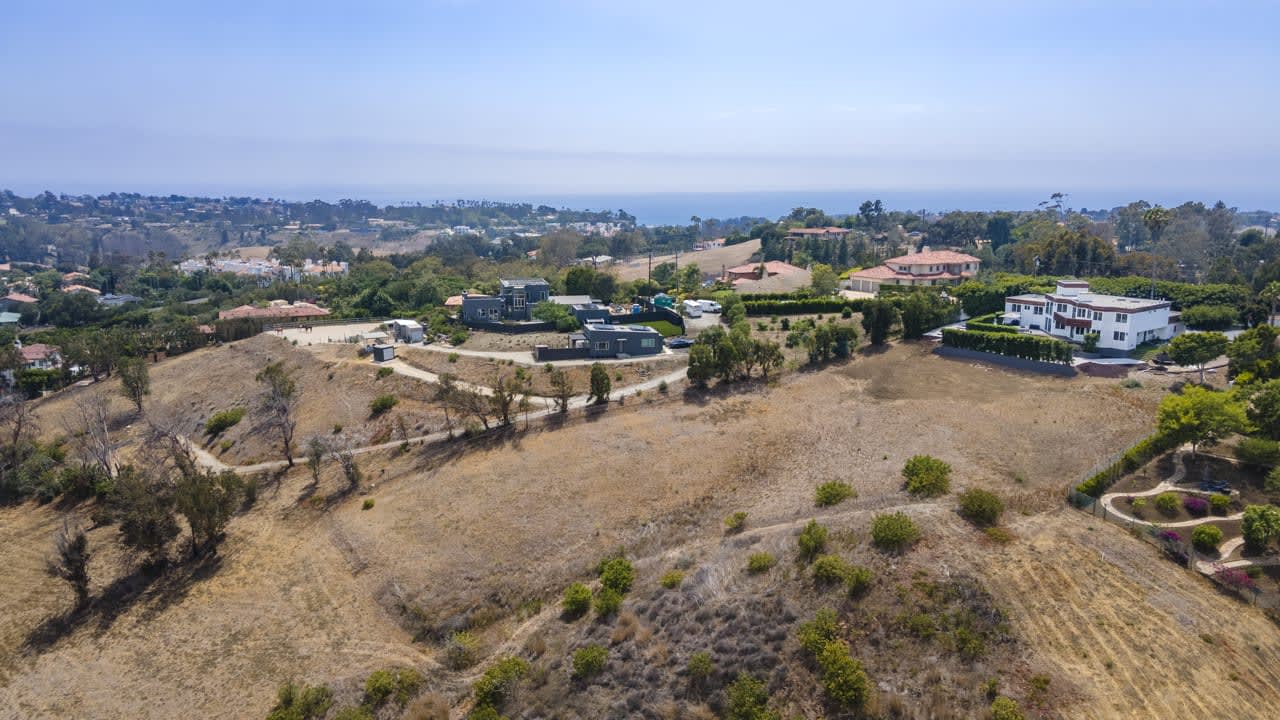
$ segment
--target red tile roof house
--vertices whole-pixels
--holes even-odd
[[[38,369],[47,370],[61,367],[62,359],[58,347],[39,343],[22,346],[19,350],[24,362],[24,367],[28,369]]]
[[[920,252],[886,260],[883,265],[854,272],[849,275],[849,289],[864,292],[877,293],[882,285],[925,286],[953,285],[973,277],[979,269],[980,260],[973,256],[948,250],[933,251],[925,250]]]
[[[303,319],[329,316],[330,310],[306,303],[297,303],[292,305],[284,304],[274,304],[268,307],[262,308],[249,305],[243,305],[229,310],[219,311],[219,320],[248,318],[278,320]]]
[[[849,229],[837,227],[824,227],[820,228],[793,228],[787,231],[787,240],[795,240],[813,237],[838,240],[847,236],[852,232]]]

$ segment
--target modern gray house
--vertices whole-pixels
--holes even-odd
[[[550,285],[546,280],[538,278],[516,278],[512,279],[501,279],[498,297],[463,294],[461,316],[464,322],[481,323],[507,320],[526,321],[531,319],[532,307],[540,302],[547,301],[550,296]]]
[[[581,332],[570,335],[570,345],[588,348],[588,357],[604,358],[626,356],[632,357],[657,354],[662,351],[663,343],[661,334],[651,327],[640,325],[618,325],[598,323],[586,323]]]

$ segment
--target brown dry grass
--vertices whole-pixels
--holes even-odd
[[[635,404],[562,427],[474,445],[464,453],[372,454],[361,459],[377,506],[364,512],[357,497],[322,512],[305,503],[307,479],[300,469],[263,494],[259,507],[232,522],[220,569],[176,598],[139,601],[106,628],[83,627],[42,653],[20,651],[30,627],[68,604],[68,591],[40,570],[57,518],[52,508],[0,509],[0,608],[0,704],[28,717],[264,716],[277,684],[291,677],[310,682],[353,682],[377,667],[411,664],[432,676],[429,689],[459,697],[466,677],[438,674],[432,644],[412,641],[471,624],[494,655],[536,646],[547,663],[562,663],[578,637],[558,621],[554,602],[567,582],[589,578],[594,561],[620,545],[638,560],[637,599],[677,562],[689,568],[683,593],[733,608],[773,585],[806,613],[816,600],[784,583],[796,582],[787,554],[795,528],[815,516],[832,526],[839,550],[861,563],[870,513],[911,502],[900,490],[902,463],[912,454],[929,452],[954,466],[953,492],[978,484],[1016,499],[1011,521],[1018,539],[1004,547],[987,542],[952,513],[948,498],[908,508],[927,523],[926,540],[915,553],[878,571],[907,582],[916,568],[935,574],[974,572],[1010,617],[1021,650],[991,660],[1020,697],[1031,674],[1045,672],[1053,678],[1049,716],[1082,717],[1201,716],[1263,717],[1277,703],[1278,631],[1253,609],[1220,595],[1119,530],[1060,508],[1062,492],[1097,461],[1147,433],[1162,389],[1121,390],[1115,380],[1043,378],[932,356],[925,346],[901,345],[826,371],[794,374],[764,390]],[[682,665],[686,658],[629,600],[618,639],[653,665]],[[970,673],[948,665],[932,674],[910,674],[928,662],[920,649],[903,656],[869,654],[869,668],[908,687],[968,682]],[[829,478],[847,480],[859,491],[856,499],[824,511],[813,507],[813,487]],[[784,561],[763,581],[741,573],[746,555],[762,547],[775,550]],[[112,557],[112,529],[95,530],[91,542],[104,550],[96,584],[121,571]],[[745,534],[725,537],[720,519],[735,509],[749,512]],[[936,693],[888,700],[916,709],[947,706]],[[542,613],[518,620],[514,608],[532,597],[544,600]],[[804,709],[806,680],[797,680],[786,701]],[[537,673],[542,691],[557,687],[549,664]],[[201,395],[212,391],[186,376],[185,388]],[[338,484],[330,469],[320,493]],[[610,694],[596,687],[592,696],[609,703]]]
[[[680,253],[679,262],[681,267],[691,264],[696,264],[704,274],[718,274],[722,266],[731,267],[744,264],[750,260],[750,256],[760,250],[760,240],[750,240],[740,244],[694,252]],[[649,266],[648,256],[629,259],[615,265],[618,277],[624,281],[646,278]],[[654,267],[664,262],[674,262],[677,257],[673,255],[656,256],[651,260]]]
[[[520,367],[531,381],[533,394],[550,398],[553,394],[549,374],[543,365],[530,366],[510,365],[498,360],[460,355],[451,363],[448,354],[411,347],[398,348],[398,357],[409,365],[437,374],[449,373],[466,382],[483,386],[491,386],[495,377],[500,375],[511,377]],[[686,358],[681,354],[651,360],[632,362],[610,362],[605,364],[615,389],[629,386],[672,371],[686,364]],[[575,394],[584,394],[589,390],[591,369],[588,364],[560,366],[571,381]]]

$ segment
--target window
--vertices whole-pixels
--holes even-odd
[[[1127,323],[1128,315],[1124,313],[1117,313],[1114,320],[1118,323]]]
[[[1103,321],[1103,313],[1094,311],[1092,320],[1097,321]]]
[[[1066,310],[1066,304],[1064,303],[1058,303],[1057,306],[1057,311],[1060,312],[1065,312]]]
[[[516,309],[523,309],[526,305],[526,297],[524,293],[518,293],[514,295],[513,304]]]
[[[608,352],[611,347],[610,342],[606,341],[596,341],[594,344],[595,350],[601,352]]]
[[[1038,306],[1033,308],[1034,314],[1037,315],[1043,315],[1043,308]]]
[[[1014,312],[1021,312],[1021,305],[1017,303],[1013,303],[1011,306],[1011,311]]]
[[[1113,339],[1117,341],[1124,341],[1126,338],[1126,333],[1122,331],[1113,331]]]
[[[655,339],[651,338],[642,338],[640,344],[641,348],[652,348],[656,346]]]

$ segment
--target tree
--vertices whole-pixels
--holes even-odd
[[[1280,299],[1280,281],[1270,281],[1259,294],[1260,299],[1268,304],[1270,309],[1268,317],[1268,324],[1270,324],[1276,313],[1276,306]]]
[[[819,297],[828,296],[834,293],[838,289],[839,278],[831,266],[823,263],[815,263],[811,270],[811,282],[810,286],[812,294]]]
[[[715,361],[715,354],[713,350],[708,344],[701,342],[696,342],[689,350],[687,376],[690,381],[700,388],[706,387],[709,380],[716,375]]]
[[[83,528],[65,520],[62,528],[54,538],[54,556],[48,559],[46,568],[49,575],[64,580],[70,585],[76,596],[76,610],[80,610],[88,604],[90,575],[87,569],[91,554],[88,548],[87,536]]]
[[[354,449],[347,444],[334,444],[330,449],[331,456],[340,466],[347,482],[349,492],[357,489],[362,479],[362,474],[356,461]]]
[[[122,543],[129,549],[145,554],[149,565],[163,564],[168,543],[179,533],[179,527],[172,513],[174,502],[172,490],[167,484],[144,475],[130,466],[123,469],[116,480],[114,501]]]
[[[1190,442],[1194,454],[1200,444],[1212,444],[1233,433],[1243,431],[1249,424],[1244,408],[1227,393],[1190,385],[1183,388],[1182,393],[1169,395],[1163,399],[1158,410],[1157,423],[1159,432],[1179,442]]]
[[[320,478],[320,473],[323,460],[328,451],[327,445],[321,437],[317,436],[312,436],[307,440],[306,451],[306,458],[307,466],[312,476],[313,481],[313,485],[318,485]]]
[[[701,285],[701,273],[698,265],[691,263],[678,271],[678,288],[681,293],[691,293],[699,289]]]
[[[1249,549],[1254,552],[1260,552],[1266,549],[1273,539],[1280,537],[1280,508],[1268,505],[1251,505],[1245,508],[1242,518],[1242,534]]]
[[[872,345],[883,345],[887,340],[890,330],[898,319],[898,311],[891,301],[883,299],[871,299],[864,304],[862,312],[862,325]]]
[[[296,416],[298,401],[298,392],[293,370],[285,367],[283,360],[268,364],[254,379],[265,387],[259,404],[265,415],[264,424],[279,433],[285,458],[289,467],[293,467],[293,439],[297,421]]]
[[[447,433],[448,438],[453,438],[453,426],[449,411],[454,404],[454,397],[456,393],[456,377],[450,373],[441,373],[438,378],[432,398],[436,402],[440,404],[444,413]]]
[[[117,367],[121,383],[122,394],[134,404],[138,414],[143,412],[143,398],[150,393],[149,374],[147,365],[144,357],[124,357],[118,362]]]
[[[1157,205],[1146,210],[1142,215],[1142,222],[1150,234],[1152,247],[1158,245],[1164,230],[1173,221],[1173,213],[1169,210],[1159,205]]]
[[[185,517],[191,530],[192,554],[198,557],[211,550],[215,552],[218,541],[243,496],[243,482],[234,471],[227,470],[220,473],[208,471],[198,471],[179,478],[175,492],[176,510]]]
[[[1200,374],[1200,382],[1204,383],[1204,364],[1224,354],[1227,348],[1229,340],[1224,334],[1217,332],[1198,332],[1196,333],[1185,333],[1174,338],[1170,341],[1167,351],[1170,357],[1175,363],[1185,366],[1198,366]]]
[[[949,490],[949,481],[952,468],[948,463],[928,455],[914,455],[905,463],[901,473],[905,481],[905,488],[910,494],[926,497],[932,497],[946,494]]]
[[[513,377],[503,376],[496,376],[491,385],[492,394],[489,396],[492,407],[492,413],[499,421],[502,426],[508,426],[512,424],[512,417],[516,404],[517,395],[522,387],[522,383]]]
[[[564,414],[568,412],[569,408],[569,403],[574,391],[571,379],[567,373],[560,369],[553,369],[550,375],[550,382],[557,409],[559,413]]]
[[[89,392],[76,395],[73,401],[72,414],[64,418],[64,425],[75,446],[81,454],[94,462],[110,477],[116,475],[115,454],[115,447],[109,432],[109,399],[101,392]]]
[[[1280,380],[1270,380],[1252,389],[1248,397],[1247,415],[1249,419],[1261,434],[1273,440],[1280,440]]]
[[[607,370],[603,364],[596,362],[591,366],[590,379],[590,392],[587,399],[589,403],[593,398],[596,404],[600,404],[607,403],[611,389],[611,380]]]

